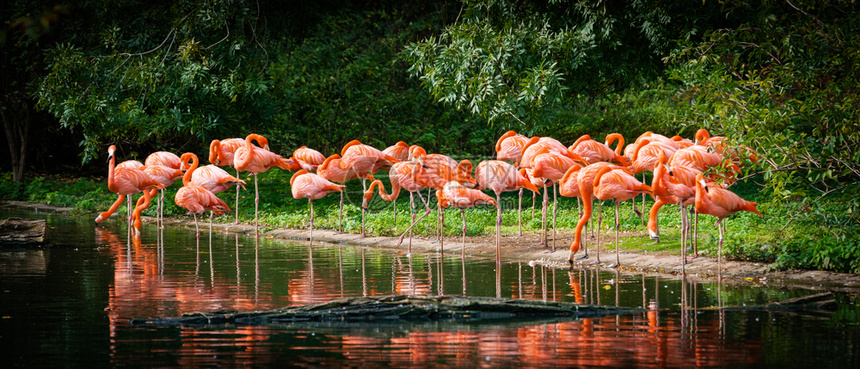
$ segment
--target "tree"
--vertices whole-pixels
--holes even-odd
[[[669,50],[674,39],[695,37],[699,30],[720,17],[712,12],[717,6],[700,2],[652,1],[615,2],[607,1],[485,1],[464,1],[463,16],[438,35],[409,45],[406,50],[413,75],[418,77],[436,100],[484,117],[492,122],[502,119],[522,121],[528,126],[545,126],[557,119],[576,101],[623,91],[647,78],[652,79],[660,75],[663,66],[660,60]]]
[[[86,161],[101,152],[107,142],[130,145],[132,149],[150,146],[179,148],[196,143],[242,124],[254,128],[270,110],[267,92],[270,86],[264,75],[270,59],[266,33],[260,16],[261,8],[253,3],[236,0],[211,0],[157,4],[141,1],[131,1],[119,3],[87,2],[70,10],[71,18],[64,41],[47,49],[47,71],[35,92],[39,106],[56,116],[63,128],[82,131],[84,135],[82,159]]]
[[[50,42],[50,31],[67,11],[62,5],[44,8],[38,3],[24,2],[18,9],[7,3],[3,13],[11,16],[6,19],[8,25],[0,34],[0,46],[2,53],[0,60],[0,68],[3,72],[0,78],[0,102],[0,118],[2,118],[5,136],[10,155],[13,182],[21,182],[28,162],[32,132],[45,126],[44,117],[34,110],[35,103],[30,94],[33,81],[37,80],[41,69],[41,49]],[[47,9],[39,14],[33,9]]]
[[[855,185],[860,178],[860,94],[857,83],[860,78],[860,44],[856,36],[860,30],[856,2],[835,0],[803,2],[784,1],[757,9],[750,21],[736,27],[710,30],[702,41],[682,43],[667,59],[670,64],[669,76],[681,84],[684,98],[696,103],[682,112],[690,120],[724,133],[741,144],[754,148],[761,159],[759,164],[772,191],[783,198],[799,195],[806,197],[806,191],[811,188],[823,195]]]

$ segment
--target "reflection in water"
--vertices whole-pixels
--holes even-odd
[[[814,321],[790,314],[738,312],[712,308],[758,299],[758,303],[794,297],[807,292],[759,287],[733,287],[693,281],[686,278],[647,277],[583,268],[556,270],[539,264],[478,262],[438,253],[400,255],[388,252],[348,247],[331,248],[284,245],[253,237],[215,232],[207,245],[198,245],[193,233],[168,229],[145,230],[141,237],[122,237],[123,228],[95,227],[96,255],[101,255],[110,274],[103,284],[80,289],[91,293],[70,300],[93,299],[93,291],[108,291],[96,313],[107,317],[101,334],[105,345],[88,344],[118,366],[264,366],[287,363],[297,366],[350,366],[360,362],[388,366],[413,366],[420,362],[443,366],[537,366],[578,367],[587,366],[636,367],[813,365],[803,350],[834,348],[833,360],[848,367],[858,363],[852,348],[860,342],[855,324]],[[297,323],[268,327],[138,328],[128,325],[129,318],[170,317],[190,312],[224,310],[253,311],[325,301],[347,296],[390,294],[465,294],[646,308],[641,314],[574,320],[561,319],[547,322],[512,321],[477,323],[448,322],[428,324],[380,322],[369,324]],[[58,267],[75,261],[43,261],[40,273],[23,270],[27,265],[6,268],[11,253],[0,253],[4,273],[25,275],[29,279],[61,274],[67,270]],[[75,337],[61,331],[67,324],[51,324],[49,330],[34,332],[35,345],[19,348],[27,355],[37,356],[36,347],[48,347],[41,337]],[[4,331],[20,314],[0,302]],[[5,281],[3,291],[22,290]],[[44,315],[64,310],[52,307]],[[38,319],[58,320],[55,314]],[[11,291],[5,296],[19,300]]]

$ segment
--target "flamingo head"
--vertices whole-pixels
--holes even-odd
[[[110,161],[114,156],[116,149],[115,145],[110,145],[108,149],[108,154],[107,161]]]

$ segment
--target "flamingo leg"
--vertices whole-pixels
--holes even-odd
[[[553,222],[552,224],[553,228],[552,251],[555,252],[556,248],[555,242],[556,240],[556,221],[558,204],[557,201],[557,188],[556,183],[553,183],[553,190],[554,194],[553,195],[554,199],[553,200],[554,204],[553,211]]]
[[[362,207],[361,222],[361,226],[360,235],[362,238],[365,237],[365,209],[366,208]],[[364,176],[362,176],[362,186],[363,188],[362,193],[366,193],[366,180]]]
[[[681,248],[682,254],[682,272],[685,276],[687,270],[685,269],[687,261],[686,258],[686,242],[689,237],[686,230],[685,225],[686,221],[686,210],[683,205],[682,201],[681,204],[682,238]]]
[[[610,267],[614,268],[620,266],[619,243],[619,206],[620,206],[618,201],[616,201],[615,224],[615,243],[616,259],[616,263]]]
[[[410,204],[411,222],[414,222],[416,216],[414,210],[414,196],[413,192],[410,192]],[[412,229],[410,228],[408,232],[409,232],[408,254],[411,255],[412,237]],[[420,192],[419,195],[420,197]]]
[[[257,173],[254,173],[255,191],[255,233],[259,234],[258,233],[259,229],[258,224],[258,215],[259,197],[258,184],[257,177]]]
[[[340,191],[340,200],[338,214],[338,231],[341,232],[343,231],[343,224],[342,220],[343,208],[343,191]]]
[[[307,201],[311,203],[311,225],[310,234],[308,237],[310,240],[308,244],[308,246],[313,246],[314,242],[314,199],[307,199],[309,200]]]
[[[439,214],[439,220],[440,224],[439,231],[440,252],[443,253],[444,251],[444,213],[440,203],[437,201],[438,208]]]
[[[199,233],[199,227],[196,215],[196,213],[192,213],[193,217],[194,215],[196,233],[196,237],[199,242],[200,231]]]
[[[722,279],[721,269],[722,271],[721,264],[721,258],[723,242],[723,233],[722,223],[723,219],[722,218],[718,220],[717,224],[719,232],[718,253],[718,280]]]
[[[239,224],[239,207],[238,209],[239,196],[240,186],[238,185],[236,186],[235,207],[235,212],[236,210],[234,224]],[[237,168],[236,173],[237,173],[236,178],[239,178],[239,172]]]
[[[696,212],[694,216],[694,220],[693,241],[692,239],[693,247],[693,253],[690,258],[697,258],[698,256],[697,248],[698,246],[698,212]]]
[[[602,222],[602,201],[598,201],[598,219],[597,226],[592,228],[592,232],[594,232],[594,228],[598,229],[596,230],[597,234],[595,247],[596,251],[596,261],[592,262],[592,264],[600,264],[600,252],[599,254],[600,246],[600,229]]]
[[[132,200],[132,196],[128,196],[126,200],[127,204],[127,221],[128,227],[132,227],[132,208],[131,204]]]
[[[496,196],[497,200],[496,204],[497,204],[496,239],[496,261],[498,266],[501,262],[500,255],[501,254],[500,241],[500,231],[502,220],[502,212],[500,198],[500,193],[497,193]]]
[[[465,245],[466,233],[466,219],[465,210],[464,208],[460,208],[462,216],[463,221],[462,234],[462,256],[465,257],[465,249],[466,243]]]
[[[547,225],[548,199],[548,195],[546,189],[546,184],[544,181],[543,188],[543,194],[542,217],[542,234],[541,239],[542,237],[541,245],[548,246]]]
[[[522,203],[523,191],[522,187],[519,191],[518,196],[518,228],[519,236],[521,237],[523,236],[522,225]]]

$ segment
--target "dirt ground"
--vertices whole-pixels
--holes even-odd
[[[808,270],[796,270],[776,271],[768,264],[723,259],[722,263],[722,279],[724,283],[740,283],[777,286],[792,286],[817,290],[860,292],[860,275]],[[640,250],[622,250],[618,256],[621,270],[638,273],[680,276],[686,274],[687,278],[706,281],[716,279],[718,272],[717,258],[703,255],[689,261],[686,265],[682,265],[680,255],[669,252],[644,252]],[[539,244],[540,240],[539,234],[527,233],[522,236],[501,234],[501,254],[502,262],[526,261],[556,268],[569,268],[569,247],[573,239],[573,232],[563,232],[556,235],[555,250]],[[316,229],[313,234],[315,244],[355,245],[378,249],[389,249],[393,252],[409,253],[408,238],[400,246],[396,237],[361,236],[356,234]],[[616,260],[612,235],[602,234],[598,262],[598,253],[594,246],[594,240],[588,239],[588,258],[575,261],[574,268],[598,268],[608,270],[617,270],[610,267]],[[446,236],[442,243],[434,239],[416,237],[412,239],[412,253],[433,252],[442,252],[458,255],[463,252],[463,237]],[[466,237],[465,252],[468,257],[496,258],[495,237],[491,236]],[[309,242],[307,229],[276,229],[261,234],[262,238],[281,239],[285,242]],[[215,231],[248,234],[254,234],[253,224],[215,224]],[[35,208],[41,211],[67,212],[71,209],[19,202],[6,202],[6,206]],[[184,217],[165,219],[167,225],[194,228],[193,220]],[[144,225],[155,223],[154,218],[143,217]],[[584,255],[581,249],[576,257]],[[622,233],[622,237],[631,237]],[[638,234],[631,236],[642,237]]]

